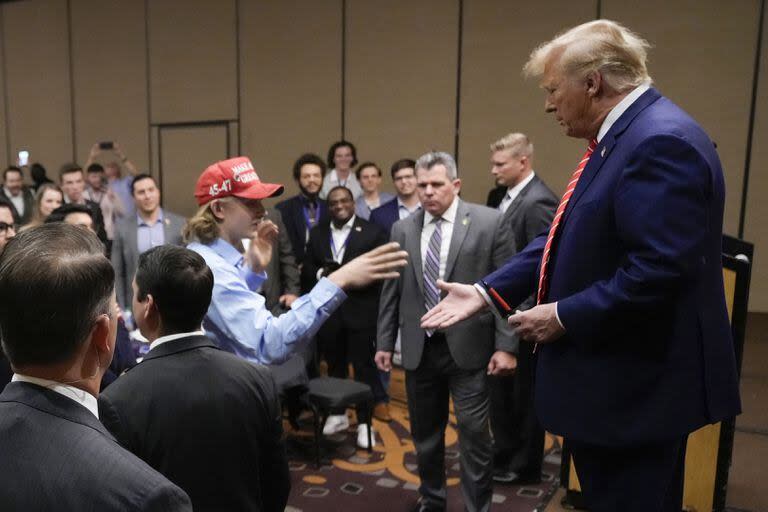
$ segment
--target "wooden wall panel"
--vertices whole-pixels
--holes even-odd
[[[415,158],[432,149],[454,153],[456,106],[459,23],[459,1],[429,0],[417,2],[406,0],[394,0],[389,2],[347,2],[346,93],[346,138],[357,146],[359,161],[374,160],[384,170],[387,189],[392,187],[388,171],[394,160],[405,157]]]
[[[14,159],[8,155],[8,134],[7,130],[6,89],[5,85],[7,77],[4,58],[5,48],[5,43],[2,35],[4,32],[3,11],[3,7],[0,7],[0,164],[3,168],[7,165],[14,164]],[[29,175],[25,177],[29,180]]]
[[[604,18],[620,21],[647,39],[653,46],[650,53],[649,70],[659,90],[683,108],[702,124],[717,145],[725,173],[727,192],[724,231],[730,234],[737,234],[748,125],[755,46],[757,39],[757,20],[759,11],[759,0],[746,0],[724,4],[718,0],[679,0],[672,2],[661,0],[649,0],[642,3],[627,2],[620,0],[602,0],[602,14]]]
[[[74,94],[74,112],[78,161],[85,164],[92,144],[101,141],[118,141],[125,154],[141,170],[149,170],[149,156],[146,39],[144,3],[115,0],[70,0],[71,9]],[[97,160],[103,163],[117,159],[112,153],[105,153]]]
[[[67,2],[60,0],[41,0],[32,2],[16,2],[3,5],[3,25],[0,30],[4,39],[7,75],[6,82],[8,101],[8,124],[11,159],[21,149],[29,149],[31,162],[39,161],[45,165],[51,178],[57,179],[59,165],[73,160],[73,136],[71,110]]]
[[[235,0],[189,0],[182,2],[171,0],[153,0],[147,3],[148,7],[151,119],[153,123],[163,123],[233,119],[237,118],[237,20]]]
[[[535,79],[527,80],[522,76],[522,68],[534,47],[548,40],[564,29],[594,19],[597,10],[596,1],[576,2],[565,0],[543,0],[533,3],[513,3],[503,0],[483,0],[464,3],[463,45],[459,157],[464,179],[464,198],[484,204],[488,192],[494,185],[490,170],[490,144],[510,132],[525,132],[534,143],[534,169],[557,195],[561,194],[587,143],[566,137],[552,116],[544,112],[544,95]]]
[[[756,119],[753,138],[753,151],[750,169],[748,195],[746,205],[746,213],[744,238],[755,244],[755,255],[751,283],[749,307],[750,311],[768,312],[768,229],[766,219],[768,219],[768,152],[768,20],[766,20],[763,30],[759,82],[756,110]],[[738,191],[734,190],[730,194],[734,194]],[[738,194],[742,193],[739,187]]]
[[[341,0],[293,0],[284,2],[240,2],[241,112],[240,132],[242,153],[250,157],[262,178],[285,183],[288,196],[298,191],[291,177],[292,164],[303,152],[316,152],[324,158],[328,146],[341,135],[341,40]]]
[[[163,127],[159,133],[160,162],[161,164],[160,177],[163,207],[188,217],[198,209],[194,196],[195,184],[202,171],[210,164],[227,158],[227,127],[223,125],[205,126]]]

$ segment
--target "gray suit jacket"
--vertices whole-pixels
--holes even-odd
[[[300,292],[300,276],[298,266],[294,256],[290,238],[279,211],[275,208],[269,208],[267,218],[277,225],[279,232],[278,239],[273,247],[272,258],[266,269],[268,279],[262,284],[261,293],[265,298],[266,306],[273,314],[278,315],[287,310],[279,304],[279,297],[285,294],[293,294],[298,296]]]
[[[384,282],[380,302],[377,341],[377,350],[393,351],[399,326],[401,330],[403,366],[409,370],[416,369],[420,363],[425,341],[424,331],[420,327],[420,319],[426,312],[423,290],[423,270],[420,243],[424,212],[420,211],[392,225],[391,240],[396,241],[409,253],[408,263],[397,279]],[[448,281],[472,284],[503,264],[514,252],[514,241],[508,228],[504,225],[499,211],[459,200],[444,279]],[[457,365],[464,369],[478,369],[484,367],[495,350],[517,351],[517,343],[505,323],[488,311],[447,329],[445,333],[451,354]]]
[[[513,233],[516,252],[520,252],[537,236],[548,231],[554,217],[559,201],[555,195],[539,177],[534,175],[533,179],[522,189],[503,215],[503,222]],[[533,295],[516,308],[523,310],[529,309],[536,303]]]
[[[116,275],[116,292],[118,304],[124,309],[130,309],[132,302],[132,281],[137,268],[139,255],[137,243],[137,233],[138,223],[136,215],[130,215],[116,223],[111,255],[111,259]],[[187,219],[163,209],[165,244],[183,245],[182,233]]]
[[[192,507],[186,493],[137,457],[121,447],[96,417],[83,406],[55,392],[33,384],[18,382],[10,382],[0,396],[0,471],[3,477],[0,483],[0,509],[11,511],[39,512],[56,510],[67,511],[137,511],[172,512],[191,511]]]

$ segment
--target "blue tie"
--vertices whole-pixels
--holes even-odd
[[[434,231],[429,241],[427,249],[424,267],[424,288],[425,304],[427,311],[436,306],[440,298],[440,293],[436,283],[439,276],[441,246],[442,240],[441,228],[442,218],[438,218],[433,220],[435,227]],[[429,338],[434,334],[433,328],[424,330]]]

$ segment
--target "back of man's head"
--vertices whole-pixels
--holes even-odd
[[[51,365],[67,361],[76,354],[81,344],[87,340],[99,315],[108,314],[114,287],[114,269],[103,253],[103,245],[93,233],[78,227],[58,223],[39,226],[23,232],[8,242],[0,258],[0,333],[3,350],[14,367],[29,365]]]
[[[171,245],[162,245],[140,254],[135,280],[137,289],[136,300],[143,302],[151,295],[163,325],[162,335],[167,335],[198,330],[211,302],[213,283],[213,274],[201,256],[188,249]]]

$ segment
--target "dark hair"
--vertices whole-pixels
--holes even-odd
[[[162,335],[167,335],[198,330],[210,305],[214,280],[212,272],[200,255],[188,249],[172,245],[161,245],[140,254],[135,278],[138,291],[136,298],[140,301],[145,301],[148,295],[152,295],[162,321],[164,331]]]
[[[329,199],[332,193],[338,190],[342,190],[346,191],[352,201],[354,202],[354,196],[351,190],[345,186],[341,185],[337,185],[330,189],[326,197],[326,200],[330,200]]]
[[[403,169],[408,168],[413,168],[415,173],[415,164],[416,164],[414,160],[408,158],[404,158],[396,161],[397,162],[393,163],[390,170],[393,181],[396,173]]]
[[[355,171],[355,175],[358,180],[360,179],[360,174],[362,170],[368,167],[372,167],[376,169],[378,171],[378,175],[381,177],[382,176],[382,172],[380,168],[373,162],[368,161],[361,164],[357,167]]]
[[[16,172],[23,176],[23,172],[22,169],[16,166],[8,166],[3,172],[3,180],[5,181],[7,178],[7,174],[10,172]]]
[[[352,153],[353,160],[351,164],[352,167],[356,166],[358,162],[357,159],[357,154],[356,147],[352,143],[345,140],[340,140],[331,145],[328,152],[327,158],[327,162],[328,168],[335,168],[334,158],[336,150],[341,147],[349,147]]]
[[[312,153],[305,153],[300,157],[296,160],[293,166],[293,176],[294,180],[298,182],[300,177],[300,172],[302,167],[307,164],[313,164],[318,166],[321,170],[321,175],[324,177],[327,171],[326,163],[317,155]]]
[[[135,175],[131,182],[131,192],[132,196],[134,195],[136,183],[142,180],[147,179],[151,179],[156,186],[157,184],[154,179],[150,174],[145,173],[141,173],[136,175]]]
[[[69,163],[62,165],[59,171],[59,177],[60,181],[62,180],[64,175],[73,173],[78,172],[82,172],[82,167],[75,163]]]
[[[102,173],[104,172],[104,168],[101,164],[97,163],[92,163],[94,164],[89,165],[86,172],[89,174],[96,173]]]
[[[46,175],[46,171],[45,167],[41,164],[36,162],[31,164],[30,169],[30,174],[32,179],[37,183],[45,182],[48,179]]]
[[[3,350],[13,366],[54,364],[70,359],[87,338],[98,315],[110,314],[110,301],[114,288],[115,274],[112,266],[104,254],[104,248],[95,234],[78,227],[59,223],[41,225],[22,232],[8,242],[0,258],[0,332]]]
[[[55,209],[51,213],[45,220],[45,223],[64,222],[67,216],[73,213],[84,213],[89,215],[93,222],[93,211],[87,206],[82,204],[72,203],[66,203]]]

